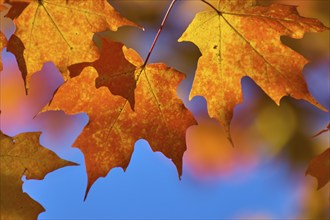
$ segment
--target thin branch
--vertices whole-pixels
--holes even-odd
[[[167,19],[169,14],[172,9],[174,5],[174,3],[178,0],[172,0],[172,1],[164,17],[160,27],[158,31],[150,48],[146,59],[143,65],[144,68],[146,66],[151,54],[158,39],[162,30]]]

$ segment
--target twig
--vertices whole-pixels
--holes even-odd
[[[178,0],[172,0],[172,1],[164,17],[160,27],[158,31],[150,48],[146,59],[142,67],[145,67],[146,66],[152,52],[157,41],[162,30],[167,19],[170,12],[174,5],[174,3]]]

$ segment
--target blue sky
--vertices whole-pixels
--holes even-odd
[[[63,168],[50,174],[42,181],[29,180],[24,183],[24,190],[45,207],[47,211],[39,216],[39,219],[133,219],[142,218],[161,219],[204,219],[233,218],[243,216],[267,216],[273,218],[280,219],[297,216],[299,209],[299,190],[296,186],[296,182],[291,178],[285,163],[273,160],[265,160],[251,172],[245,173],[244,168],[233,173],[230,178],[214,180],[210,182],[204,182],[197,179],[184,170],[182,180],[179,182],[174,165],[160,153],[153,153],[146,141],[141,140],[137,142],[131,162],[126,172],[119,168],[112,170],[106,178],[100,178],[94,185],[90,191],[87,200],[83,203],[83,198],[86,185],[86,174],[83,166]],[[77,161],[84,162],[80,151],[70,155]]]

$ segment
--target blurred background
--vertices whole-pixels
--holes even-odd
[[[329,132],[314,138],[311,137],[327,126],[330,120],[329,113],[321,111],[307,102],[284,97],[279,107],[248,77],[242,79],[242,86],[244,101],[235,108],[232,124],[232,133],[235,149],[230,145],[220,125],[208,117],[205,98],[196,96],[191,102],[188,98],[200,52],[192,43],[178,43],[177,41],[197,12],[211,9],[205,3],[195,0],[177,1],[171,12],[150,59],[149,63],[162,62],[186,74],[188,78],[179,85],[178,94],[195,116],[199,124],[187,130],[187,150],[184,156],[184,164],[182,180],[178,180],[174,165],[160,153],[153,153],[145,140],[138,141],[130,164],[125,173],[122,169],[113,169],[106,178],[100,178],[93,186],[86,201],[82,202],[87,181],[82,153],[78,149],[70,147],[88,121],[88,116],[84,113],[72,116],[67,115],[62,112],[46,112],[33,119],[34,113],[44,106],[51,97],[51,92],[25,95],[24,85],[14,57],[3,50],[2,55],[4,69],[1,75],[1,130],[10,136],[27,131],[43,131],[41,138],[42,145],[53,150],[63,158],[80,163],[80,166],[63,168],[47,175],[43,181],[24,180],[23,189],[34,199],[44,206],[47,211],[39,215],[39,219],[209,219],[329,219],[329,184],[317,192],[316,179],[305,175],[309,161],[329,147]],[[126,27],[120,28],[117,32],[103,31],[102,35],[124,43],[145,58],[170,2],[166,0],[110,0],[109,2],[124,16],[144,27],[145,31]],[[303,39],[298,40],[282,37],[281,41],[310,60],[303,73],[311,93],[324,107],[330,109],[329,32],[322,33],[307,33]],[[330,6],[328,0],[284,0],[268,1],[264,0],[258,2],[264,5],[275,3],[298,5],[298,10],[302,16],[317,18],[330,27],[329,16]],[[47,77],[40,76],[40,83],[45,88],[56,88],[55,82],[62,76],[54,68]],[[8,39],[15,29],[10,20],[2,17],[1,29]]]

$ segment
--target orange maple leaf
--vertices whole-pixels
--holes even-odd
[[[125,56],[136,68],[135,73],[135,77],[137,84],[135,91],[135,98],[136,102],[134,112],[128,104],[127,99],[111,94],[106,87],[95,88],[95,81],[98,76],[96,70],[92,67],[86,67],[80,75],[69,80],[59,88],[47,110],[62,110],[69,114],[74,114],[82,112],[86,112],[90,117],[90,121],[81,134],[74,143],[74,146],[82,150],[85,156],[85,160],[88,177],[88,185],[86,194],[94,182],[100,177],[104,177],[113,167],[121,167],[125,169],[128,165],[134,148],[134,144],[138,139],[143,139],[147,140],[154,151],[160,151],[167,157],[171,159],[176,166],[181,177],[182,171],[182,158],[183,154],[186,149],[186,129],[192,125],[197,124],[192,114],[187,110],[181,100],[177,97],[176,90],[179,83],[184,78],[184,74],[177,71],[162,64],[150,64],[143,68],[141,58],[131,49],[124,48],[123,49]],[[71,92],[79,90],[79,92]]]
[[[29,4],[23,11],[14,21],[17,27],[15,34],[20,38],[25,47],[24,56],[27,67],[27,87],[31,76],[35,72],[40,70],[43,64],[48,61],[54,62],[61,72],[65,79],[69,77],[67,73],[67,66],[77,63],[86,62],[92,62],[99,57],[97,48],[92,41],[93,33],[104,31],[108,29],[115,31],[120,27],[125,25],[136,26],[137,25],[121,16],[106,0],[92,0],[94,1],[78,0],[71,1],[63,0],[11,0],[10,3],[24,2]],[[12,10],[16,10],[16,5],[13,3]]]
[[[190,41],[198,46],[202,54],[198,62],[198,66],[190,95],[190,100],[195,96],[203,96],[207,101],[209,115],[219,121],[225,128],[230,139],[230,124],[235,106],[242,101],[241,79],[246,76],[251,77],[278,106],[283,96],[291,96],[297,99],[303,99],[324,110],[324,109],[310,94],[302,74],[302,70],[307,62],[305,58],[280,42],[280,37],[285,35],[297,39],[302,38],[305,32],[320,32],[329,29],[316,19],[301,17],[297,11],[296,6],[290,6],[275,4],[268,6],[256,6],[256,0],[219,0],[219,9],[198,13],[187,29],[179,39],[179,41]]]

